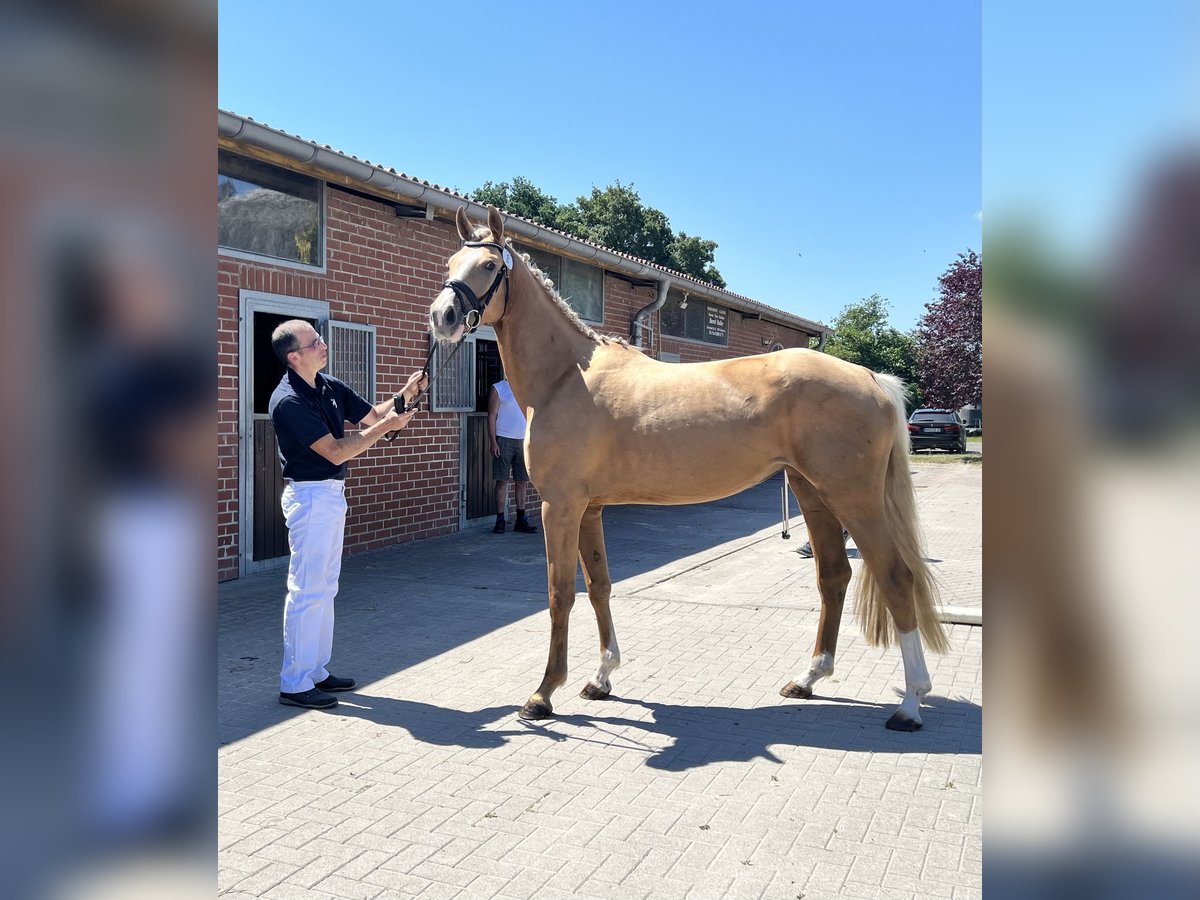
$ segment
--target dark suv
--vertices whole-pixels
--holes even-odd
[[[908,428],[912,450],[933,449],[943,449],[959,453],[966,453],[964,424],[956,411],[945,409],[917,409],[912,414],[908,423]]]

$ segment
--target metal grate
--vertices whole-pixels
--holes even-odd
[[[375,326],[344,322],[330,321],[328,325],[329,335],[329,373],[343,381],[371,404],[375,404]]]
[[[475,387],[475,338],[464,338],[458,352],[454,355],[455,345],[438,342],[432,359],[430,371],[437,374],[432,386],[431,407],[433,412],[473,412],[476,406]],[[448,359],[448,364],[443,368],[443,362]]]

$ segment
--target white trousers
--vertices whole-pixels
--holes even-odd
[[[331,480],[310,482],[287,482],[282,493],[281,503],[289,531],[290,558],[283,621],[284,648],[281,675],[281,691],[287,693],[305,692],[330,675],[326,667],[331,658],[334,623],[334,605],[340,574],[347,506],[343,481]]]
[[[199,656],[210,649],[204,645],[205,619],[210,601],[202,593],[209,563],[203,552],[210,526],[207,516],[190,497],[170,491],[128,492],[99,500],[92,537],[101,563],[102,605],[88,697],[94,730],[88,753],[97,824],[106,831],[143,826],[183,801],[188,801],[192,768],[205,763],[194,752],[203,735],[192,703]]]

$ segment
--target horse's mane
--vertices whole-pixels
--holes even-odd
[[[628,340],[622,337],[602,335],[598,333],[584,322],[577,313],[559,294],[551,278],[539,268],[528,253],[517,250],[510,239],[506,237],[504,243],[524,261],[536,279],[546,291],[549,297],[577,330],[594,342],[605,345],[615,343],[629,348]],[[484,226],[480,225],[475,227],[472,233],[472,240],[486,240],[493,238],[491,230]]]

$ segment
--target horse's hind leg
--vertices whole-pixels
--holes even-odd
[[[833,674],[834,662],[846,591],[851,577],[851,571],[841,533],[842,526],[820,499],[812,485],[795,470],[790,468],[786,471],[789,483],[803,513],[816,565],[818,587],[822,602],[816,642],[811,663],[806,672],[780,689],[783,697],[808,699],[812,697],[814,683]]]
[[[546,547],[551,635],[547,666],[542,682],[519,712],[520,717],[526,719],[542,719],[550,717],[553,712],[551,697],[554,690],[566,681],[569,618],[575,597],[576,571],[580,524],[582,506],[558,502],[542,501],[542,520]]]
[[[595,613],[600,636],[600,652],[599,667],[596,674],[582,689],[580,696],[586,699],[604,699],[611,693],[610,674],[620,666],[620,653],[612,620],[610,606],[611,584],[605,548],[602,521],[602,507],[589,507],[582,517],[579,539],[579,554],[589,597]]]
[[[875,520],[855,525],[854,538],[866,565],[870,567],[874,585],[863,589],[878,592],[895,627],[902,656],[905,676],[905,692],[901,703],[885,724],[889,730],[914,731],[922,727],[920,703],[931,690],[931,681],[924,655],[914,596],[915,584],[913,573],[903,560],[894,540],[881,521]]]

